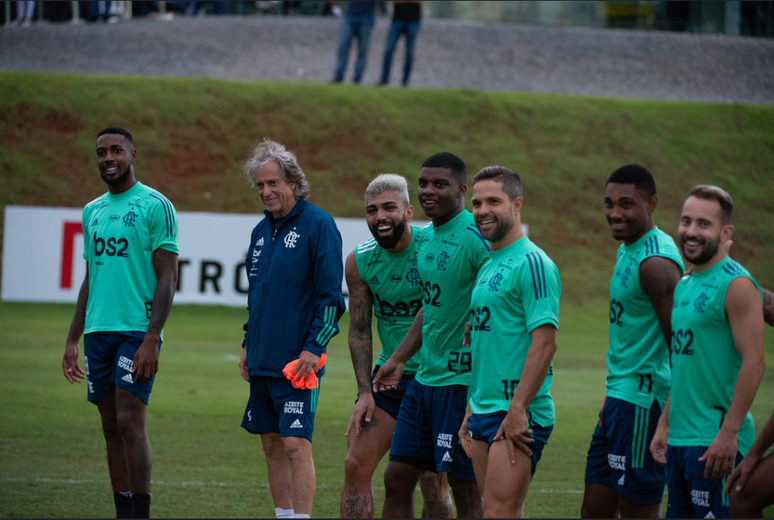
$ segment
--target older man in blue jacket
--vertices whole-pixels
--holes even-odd
[[[250,396],[241,427],[260,436],[267,462],[270,488],[277,517],[310,517],[316,482],[311,447],[314,418],[320,386],[308,383],[323,374],[322,360],[329,340],[340,331],[337,324],[346,307],[341,291],[343,269],[341,237],[332,216],[305,200],[310,196],[309,186],[295,156],[280,144],[266,139],[255,150],[245,166],[245,172],[266,208],[265,216],[253,229],[246,264],[249,282],[248,297],[248,319],[239,366],[243,378],[250,383]]]

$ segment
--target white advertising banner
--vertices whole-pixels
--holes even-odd
[[[83,256],[83,240],[81,224],[81,208],[52,208],[8,205],[5,209],[3,242],[2,285],[2,301],[37,302],[75,302],[86,271]],[[244,263],[252,229],[263,216],[262,212],[257,214],[228,214],[189,212],[179,212],[179,280],[175,303],[216,304],[232,306],[246,306],[247,279]],[[342,237],[344,258],[360,243],[372,237],[364,219],[335,218]],[[428,222],[414,222],[421,227]],[[341,289],[347,294],[344,282]]]

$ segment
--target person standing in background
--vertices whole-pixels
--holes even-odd
[[[14,22],[15,25],[20,25],[23,27],[29,27],[35,11],[36,3],[38,2],[32,1],[16,1],[16,18]]]
[[[394,6],[393,18],[387,37],[383,61],[380,85],[388,85],[394,50],[401,35],[405,36],[405,58],[401,85],[407,88],[409,81],[413,63],[415,41],[421,25],[422,6],[420,1],[395,1]]]
[[[384,3],[380,1],[349,1],[346,6],[344,18],[342,22],[334,79],[334,83],[341,83],[344,78],[350,48],[353,37],[358,39],[358,51],[353,80],[354,84],[360,84],[366,67],[368,50],[371,32],[374,24],[375,9],[379,7],[383,13],[385,9]]]

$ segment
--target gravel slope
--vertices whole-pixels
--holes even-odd
[[[417,44],[411,87],[455,87],[503,91],[527,91],[672,100],[684,100],[774,104],[774,40],[658,32],[546,27],[425,19]],[[117,24],[36,24],[28,28],[0,27],[0,69],[121,75],[153,75],[317,82],[331,81],[341,19],[316,17],[230,16],[178,17],[171,21],[140,19]],[[373,33],[364,85],[374,85],[378,79],[389,19],[379,18]],[[392,85],[397,84],[403,59],[401,42],[393,64]],[[352,55],[347,80],[351,77]]]

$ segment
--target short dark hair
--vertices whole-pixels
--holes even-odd
[[[118,127],[108,127],[99,132],[97,138],[103,135],[110,134],[115,134],[124,136],[133,147],[133,139],[130,133],[126,130],[122,128]]]
[[[726,191],[719,187],[711,185],[696,185],[690,191],[689,198],[691,196],[706,200],[713,200],[717,202],[721,209],[721,222],[724,226],[731,223],[733,208],[733,202],[732,198]]]
[[[499,166],[489,166],[484,168],[474,175],[472,182],[474,186],[478,182],[484,180],[493,180],[502,183],[502,189],[510,199],[512,201],[519,197],[523,198],[522,182],[518,174],[505,167]]]
[[[456,180],[461,184],[465,184],[467,180],[466,169],[465,163],[457,156],[448,152],[442,152],[431,156],[425,160],[421,167],[436,168],[443,168],[450,169]]]
[[[617,169],[612,173],[608,179],[606,184],[614,183],[621,184],[633,184],[637,190],[641,190],[648,197],[656,196],[656,186],[655,181],[651,173],[645,167],[635,164],[628,164]]]

